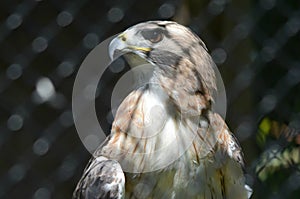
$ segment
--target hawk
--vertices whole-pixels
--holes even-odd
[[[129,28],[112,40],[109,46],[109,52],[112,57],[119,53],[126,53],[126,56],[133,64],[134,60],[140,59],[154,67],[149,83],[131,92],[123,101],[118,109],[112,126],[111,133],[96,151],[86,168],[73,194],[73,198],[78,199],[84,198],[88,199],[105,198],[111,199],[130,198],[197,198],[201,199],[216,198],[238,199],[249,198],[252,190],[246,185],[243,170],[243,160],[241,148],[220,115],[213,110],[214,94],[217,88],[216,83],[215,65],[203,41],[188,28],[171,21],[148,21]]]

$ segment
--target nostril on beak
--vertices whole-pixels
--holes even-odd
[[[126,41],[126,37],[125,34],[120,34],[118,37],[123,41],[125,42]]]

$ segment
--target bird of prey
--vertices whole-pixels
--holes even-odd
[[[110,134],[101,146],[96,150],[74,192],[73,198],[80,199],[84,198],[88,199],[105,198],[111,199],[132,198],[162,198],[237,199],[250,198],[251,190],[249,186],[245,184],[242,151],[234,136],[230,131],[221,116],[212,109],[214,101],[214,94],[217,88],[216,83],[215,65],[203,41],[188,28],[171,21],[149,21],[132,26],[117,36],[109,45],[109,52],[112,57],[118,53],[127,53],[128,58],[137,56],[154,67],[149,83],[133,91],[123,100],[116,113]]]

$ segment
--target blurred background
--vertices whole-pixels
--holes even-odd
[[[253,198],[300,198],[300,138],[299,134],[300,122],[300,0],[246,0],[242,1],[226,0],[174,0],[140,1],[136,0],[116,1],[107,0],[99,1],[80,0],[68,1],[50,0],[25,1],[5,0],[0,2],[0,160],[0,198],[10,198],[57,199],[70,198],[88,160],[91,156],[80,141],[73,123],[71,104],[73,83],[80,65],[90,51],[103,40],[139,22],[156,19],[173,20],[189,27],[204,40],[222,75],[226,89],[228,101],[226,121],[240,142],[244,152],[246,164],[247,180],[254,190]],[[99,120],[104,130],[108,132],[113,119],[110,110],[110,99],[113,85],[127,69],[126,64],[109,67],[100,83],[96,101]]]

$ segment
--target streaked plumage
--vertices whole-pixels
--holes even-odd
[[[150,21],[133,26],[122,33],[110,43],[110,54],[112,55],[118,51],[133,53],[155,66],[150,83],[130,93],[119,107],[112,127],[111,134],[106,140],[96,151],[93,158],[85,171],[74,193],[74,198],[221,198],[240,199],[249,197],[250,189],[246,186],[243,171],[243,161],[241,149],[222,118],[212,110],[213,97],[216,90],[215,66],[202,40],[192,33],[189,29],[174,22],[160,21]],[[123,175],[125,175],[125,187],[124,182]]]

